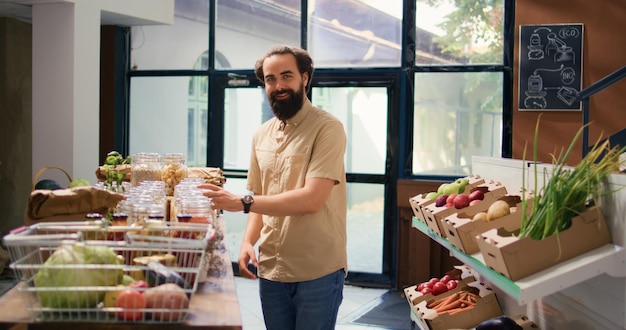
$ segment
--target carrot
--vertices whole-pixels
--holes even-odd
[[[472,305],[462,308],[457,308],[447,312],[450,315],[454,315],[465,311],[473,308],[476,305]]]
[[[435,308],[443,306],[450,303],[455,300],[458,299],[458,293],[456,293],[454,294],[449,296],[445,298],[440,299],[436,301],[434,301],[430,307],[428,305],[427,307],[431,309],[435,309]]]
[[[440,313],[448,311],[452,309],[459,308],[461,304],[461,302],[460,300],[456,300],[451,303],[440,307],[434,310],[438,313]]]
[[[477,300],[480,299],[480,296],[477,295],[472,293],[469,293],[467,297],[469,298],[466,300],[472,301],[470,302],[476,303]]]

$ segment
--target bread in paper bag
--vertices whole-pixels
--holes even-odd
[[[37,222],[46,221],[80,220],[84,220],[87,213],[97,212],[105,214],[111,208],[115,208],[119,202],[125,198],[124,195],[97,188],[92,186],[86,187],[77,187],[65,189],[53,190],[35,190],[31,192],[25,214],[25,224],[29,225]]]

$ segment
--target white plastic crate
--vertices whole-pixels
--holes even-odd
[[[57,222],[53,223],[41,223],[16,230],[5,236],[3,240],[11,256],[11,266],[22,281],[17,287],[25,297],[27,305],[38,319],[48,321],[79,321],[110,322],[129,321],[153,323],[172,322],[183,322],[188,310],[188,304],[172,305],[164,302],[135,309],[117,307],[111,304],[105,305],[104,298],[108,292],[118,291],[123,280],[120,274],[131,276],[136,280],[142,280],[154,286],[165,283],[177,283],[189,299],[196,290],[200,273],[210,254],[207,250],[216,233],[212,225],[189,223],[153,223],[143,227],[123,226],[108,226],[100,222]],[[120,263],[114,264],[81,263],[77,264],[51,265],[45,263],[57,249],[81,250],[84,246],[88,249],[104,249],[113,251]],[[69,280],[56,286],[36,284],[36,278],[42,270],[55,274],[63,274],[78,280]],[[81,283],[81,278],[96,276],[106,278],[106,285]],[[150,288],[134,288],[143,294]],[[130,313],[137,317],[127,318]],[[59,282],[65,281],[61,275]],[[64,254],[75,256],[72,252]]]

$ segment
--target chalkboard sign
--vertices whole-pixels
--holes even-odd
[[[541,111],[548,110],[563,110],[568,111],[581,110],[581,102],[576,100],[576,96],[582,87],[582,74],[583,24],[558,24],[554,25],[520,25],[519,44],[520,53],[519,60],[519,89],[518,106],[519,110]]]

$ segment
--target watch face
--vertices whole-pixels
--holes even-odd
[[[245,204],[251,204],[253,201],[253,197],[249,195],[244,195],[242,199]]]

